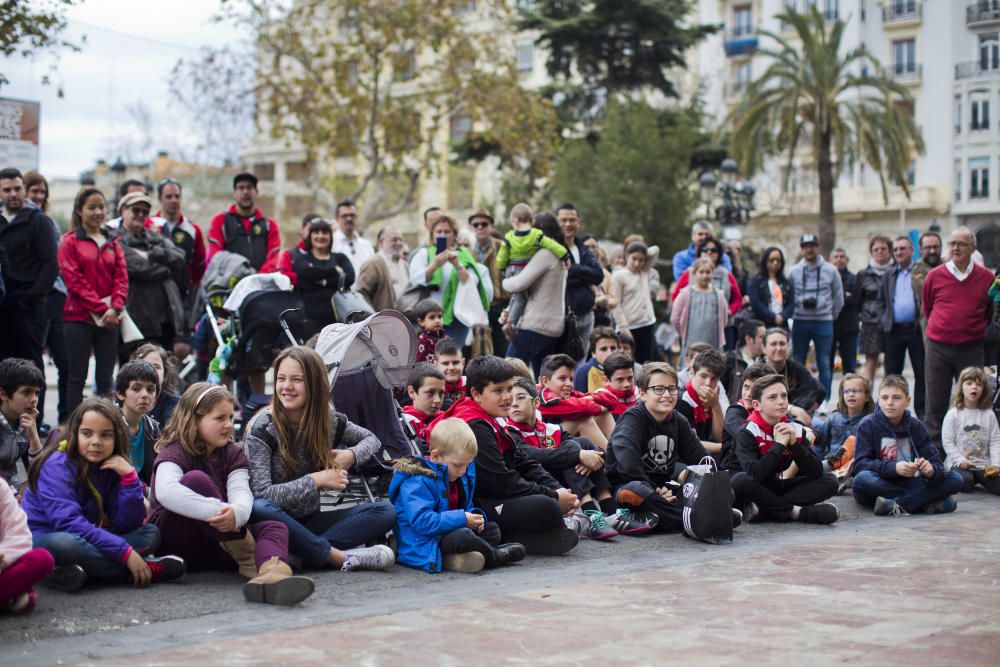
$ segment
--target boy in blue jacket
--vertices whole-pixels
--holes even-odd
[[[963,488],[963,480],[956,471],[945,472],[937,449],[931,442],[926,427],[909,413],[910,395],[907,381],[901,375],[887,375],[879,386],[877,407],[874,413],[864,418],[858,427],[854,462],[851,470],[853,495],[859,503],[874,507],[875,516],[899,516],[923,511],[928,514],[953,512],[957,506],[956,494]]]
[[[477,572],[485,568],[493,568],[522,560],[526,554],[524,546],[517,543],[500,544],[501,532],[496,522],[487,522],[483,513],[472,506],[475,484],[475,458],[478,448],[475,436],[468,424],[458,418],[448,418],[436,425],[430,436],[429,457],[425,459],[409,458],[399,460],[389,488],[389,498],[395,508],[397,516],[398,562],[432,572],[447,570],[461,572]]]

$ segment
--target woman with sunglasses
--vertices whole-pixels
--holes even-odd
[[[750,279],[748,290],[753,318],[762,321],[768,327],[780,327],[789,330],[788,320],[792,317],[795,304],[793,286],[784,274],[785,261],[783,253],[779,248],[773,246],[767,248],[761,255],[758,275]]]

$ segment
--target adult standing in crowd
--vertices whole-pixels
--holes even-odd
[[[917,301],[917,310],[923,325],[927,323],[922,308],[922,290],[927,274],[942,263],[942,239],[939,233],[933,232],[926,232],[919,237],[918,242],[920,254],[920,260],[914,265],[912,273],[913,286]]]
[[[176,359],[184,359],[190,352],[190,332],[187,325],[198,288],[205,271],[206,246],[202,231],[194,221],[185,217],[182,211],[182,188],[180,183],[172,178],[164,178],[157,185],[157,192],[160,208],[152,219],[162,235],[169,240],[184,253],[187,271],[179,277],[178,285],[184,305],[185,313],[183,330],[178,332],[173,347],[173,353]]]
[[[66,398],[67,385],[69,376],[69,361],[64,328],[63,311],[66,301],[66,288],[62,276],[58,275],[46,299],[46,309],[47,321],[44,345],[51,360],[57,368],[57,384],[58,400],[57,405],[58,423],[62,424],[66,422],[69,416]],[[48,216],[49,204],[49,188],[47,179],[38,172],[29,172],[24,175],[27,204],[33,204]],[[53,227],[58,241],[61,232],[53,220]]]
[[[429,237],[430,244],[414,252],[410,260],[410,285],[429,288],[429,297],[442,305],[444,328],[449,337],[457,341],[460,346],[465,346],[470,327],[455,317],[454,309],[460,285],[468,285],[477,291],[485,319],[493,293],[493,287],[488,268],[476,262],[471,252],[457,244],[458,226],[456,220],[448,214],[441,212],[434,215]],[[444,252],[437,253],[437,240],[443,237]]]
[[[0,219],[0,245],[5,249],[7,260],[2,267],[6,293],[0,306],[0,358],[18,357],[30,360],[44,373],[43,351],[48,323],[47,296],[52,289],[58,275],[57,249],[58,245],[56,229],[52,220],[33,204],[27,206],[23,175],[15,168],[0,169],[0,200],[5,208]],[[37,423],[43,423],[44,401],[44,385],[39,394]]]
[[[993,272],[971,261],[977,246],[972,232],[967,227],[960,227],[952,232],[948,245],[950,258],[946,263],[931,270],[927,275],[922,288],[923,314],[927,318],[925,359],[926,401],[926,423],[932,440],[941,449],[941,426],[948,408],[952,384],[966,367],[984,365],[984,338],[992,313],[992,300],[987,293],[994,280]]]
[[[869,242],[869,264],[857,274],[856,287],[861,324],[860,337],[861,353],[865,355],[864,374],[869,383],[873,383],[879,362],[879,358],[884,349],[884,333],[880,322],[881,316],[878,303],[883,277],[894,267],[890,249],[893,242],[886,236],[875,236]]]
[[[692,224],[691,243],[686,249],[679,251],[674,255],[672,263],[673,275],[675,281],[679,280],[681,276],[699,256],[697,250],[705,240],[713,237],[713,227],[709,221],[700,221]],[[724,255],[721,259],[722,266],[732,271],[732,264],[728,256]]]
[[[922,331],[916,305],[917,301],[912,280],[912,263],[914,252],[911,238],[901,235],[894,241],[892,250],[895,266],[883,278],[878,301],[881,329],[885,336],[885,375],[902,374],[907,352],[914,372],[914,412],[918,419],[923,419],[925,412],[925,384],[924,379],[925,354]]]
[[[144,182],[137,179],[127,179],[120,184],[118,188],[116,202],[120,204],[120,201],[129,194],[138,193],[148,195],[149,193]],[[122,217],[120,216],[107,221],[104,226],[114,233],[117,233],[122,221]]]
[[[356,228],[357,218],[357,206],[350,200],[343,200],[336,205],[336,219],[338,227],[333,236],[333,251],[346,255],[355,269],[359,269],[364,263],[376,253],[372,244],[358,233]]]
[[[397,227],[389,225],[382,228],[377,234],[377,251],[375,255],[364,262],[357,273],[353,289],[364,296],[376,313],[386,309],[394,309],[399,298],[406,290],[410,282],[409,263],[404,255],[405,247],[402,235]]]
[[[831,255],[831,262],[837,270],[842,282],[844,293],[844,305],[839,315],[834,322],[834,338],[830,358],[832,368],[834,361],[834,357],[839,349],[842,362],[842,369],[844,374],[854,373],[856,369],[859,325],[858,294],[856,287],[856,275],[848,271],[849,258],[844,248],[836,248]]]
[[[132,192],[119,202],[122,223],[119,229],[119,240],[125,257],[129,283],[127,311],[142,335],[142,340],[125,344],[120,351],[119,358],[122,364],[127,360],[132,350],[144,342],[154,342],[171,351],[176,332],[183,331],[185,311],[177,282],[188,275],[184,252],[155,230],[149,219],[152,203],[146,195]]]
[[[785,260],[781,248],[770,246],[761,254],[759,267],[757,275],[750,279],[748,287],[752,317],[761,321],[769,328],[775,326],[789,329],[789,320],[793,317],[795,305],[793,284],[784,276]]]
[[[556,217],[567,247],[570,252],[570,266],[567,277],[566,290],[566,300],[577,321],[577,329],[584,351],[588,348],[590,334],[594,327],[594,308],[597,295],[594,287],[603,284],[604,274],[596,257],[579,236],[582,218],[577,208],[572,203],[564,203],[556,210]]]
[[[601,283],[592,287],[595,297],[595,302],[593,310],[594,316],[594,327],[603,326],[613,326],[611,312],[617,304],[611,294],[611,273],[607,255],[598,243],[597,239],[588,234],[584,234],[579,237],[584,240],[584,244],[591,252],[596,259],[601,269],[603,276]]]
[[[803,259],[790,271],[789,278],[794,287],[795,297],[794,326],[792,333],[793,354],[796,361],[805,366],[811,341],[814,345],[820,383],[826,392],[826,396],[830,396],[832,377],[830,356],[833,340],[833,322],[839,315],[844,303],[843,288],[838,270],[819,256],[818,238],[812,234],[805,234],[799,239]]]
[[[354,285],[355,273],[350,261],[344,254],[331,250],[333,231],[329,222],[320,218],[315,218],[310,221],[309,233],[302,247],[283,250],[278,259],[278,271],[289,277],[295,287],[295,291],[302,295],[306,317],[319,327],[324,327],[336,321],[332,305],[334,294],[342,288],[347,289]]]
[[[95,382],[98,394],[109,397],[112,387],[112,378],[117,355],[119,317],[126,304],[129,293],[129,280],[123,249],[105,226],[106,202],[102,193],[94,187],[81,189],[75,200],[71,220],[71,230],[64,235],[58,253],[59,266],[67,288],[67,299],[64,311],[65,329],[70,361],[70,372],[67,388],[67,407],[70,413],[80,404],[87,377],[91,353],[95,358]]]
[[[561,260],[547,248],[541,247],[537,251],[521,272],[502,281],[504,288],[511,293],[526,293],[526,301],[523,313],[518,323],[515,337],[508,350],[507,356],[516,357],[530,366],[537,377],[545,356],[560,352],[559,341],[564,331],[566,307],[565,286],[569,273]],[[535,216],[535,225],[549,238],[565,246],[566,242],[556,217],[546,211]]]
[[[280,230],[275,221],[265,217],[256,207],[259,194],[257,177],[249,172],[241,172],[233,178],[233,191],[235,202],[227,211],[217,214],[210,223],[207,263],[210,263],[213,255],[218,251],[225,250],[238,254],[246,258],[254,269],[262,274],[275,271],[281,245]]]
[[[469,216],[468,223],[475,236],[475,242],[471,248],[478,262],[488,268],[493,286],[493,295],[488,314],[494,353],[498,354],[507,347],[507,340],[503,333],[499,320],[500,314],[509,304],[510,296],[502,287],[502,274],[497,265],[496,258],[503,241],[494,235],[495,227],[494,217],[487,211],[482,209]]]

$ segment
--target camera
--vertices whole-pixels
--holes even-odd
[[[815,309],[817,305],[817,299],[814,297],[808,297],[803,300],[803,307],[810,310]]]

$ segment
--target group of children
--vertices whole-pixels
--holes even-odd
[[[102,398],[87,398],[71,416],[62,438],[42,448],[34,423],[42,375],[30,362],[9,358],[0,363],[0,604],[13,613],[31,610],[39,581],[62,591],[76,591],[89,581],[143,585],[182,578],[189,570],[236,570],[248,580],[243,589],[246,600],[291,606],[309,597],[315,588],[311,578],[293,574],[293,567],[386,570],[397,562],[428,571],[474,572],[518,562],[530,555],[565,555],[584,537],[601,540],[683,528],[682,488],[690,467],[710,457],[732,476],[732,525],[764,519],[832,525],[840,515],[829,499],[849,485],[856,500],[880,515],[951,513],[957,506],[956,494],[977,484],[1000,496],[1000,428],[992,411],[989,378],[981,368],[965,369],[944,425],[944,460],[909,410],[909,388],[902,376],[886,376],[875,395],[864,377],[844,376],[836,412],[810,427],[791,417],[786,376],[759,362],[741,373],[739,400],[731,404],[720,382],[726,362],[714,348],[698,351],[681,373],[662,361],[637,367],[615,331],[598,327],[590,338],[592,358],[582,365],[562,353],[546,357],[536,381],[523,363],[487,355],[465,362],[457,342],[441,335],[433,307],[417,313],[425,345],[408,381],[403,412],[424,456],[397,460],[384,502],[351,492],[352,479],[369,474],[382,446],[374,435],[332,407],[325,365],[315,350],[305,346],[288,348],[274,360],[274,402],[244,425],[242,443],[235,442],[234,399],[224,387],[200,382],[165,400],[170,374],[165,351],[146,345],[117,373],[114,403]],[[24,480],[17,462],[31,460]]]

